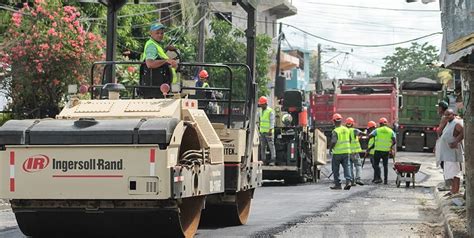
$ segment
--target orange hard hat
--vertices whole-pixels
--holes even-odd
[[[335,113],[332,118],[334,122],[335,121],[338,121],[342,119],[342,116],[340,114],[336,113]]]
[[[383,117],[379,119],[379,123],[388,123],[388,120],[384,117]]]
[[[209,76],[208,72],[205,70],[201,70],[199,73],[199,77],[202,78],[208,78]]]
[[[367,127],[369,128],[376,127],[376,123],[373,121],[369,121]]]
[[[347,119],[346,117],[345,123],[348,124],[353,125],[355,121],[354,120],[352,117],[348,117]]]
[[[268,101],[266,97],[265,96],[261,96],[258,101],[258,105],[267,104]]]

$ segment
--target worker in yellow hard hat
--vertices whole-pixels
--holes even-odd
[[[268,107],[268,101],[265,96],[261,96],[258,101],[258,105],[261,109],[257,116],[260,135],[260,160],[269,165],[271,166],[275,165],[276,159],[276,154],[273,135],[275,124],[275,113],[272,108]],[[268,144],[270,152],[270,159],[267,163],[266,152],[266,148]]]

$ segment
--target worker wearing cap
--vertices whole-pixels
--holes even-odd
[[[268,165],[272,166],[275,165],[276,159],[276,153],[274,143],[273,133],[275,125],[275,114],[272,108],[268,107],[268,101],[265,96],[261,96],[258,101],[258,104],[261,109],[257,116],[260,135],[260,156],[261,160],[267,163],[266,154],[266,148],[268,144],[270,151],[270,161],[268,161]]]
[[[384,184],[387,184],[388,176],[388,160],[390,152],[393,156],[395,152],[394,147],[396,144],[396,134],[391,128],[387,126],[388,120],[383,117],[379,119],[379,127],[372,132],[369,136],[369,140],[374,137],[374,161],[375,179],[374,183],[382,183],[381,177],[381,173],[379,165],[381,159],[382,160],[384,169]],[[372,149],[369,146],[368,150]]]
[[[150,38],[145,44],[143,53],[141,57],[141,61],[145,61],[146,65],[148,69],[156,69],[166,67],[170,69],[171,77],[171,83],[174,84],[178,82],[176,74],[177,62],[174,60],[169,58],[165,52],[165,50],[176,50],[176,48],[170,45],[165,47],[163,46],[163,42],[165,26],[159,23],[153,23],[150,27]]]
[[[339,113],[335,113],[332,118],[335,128],[332,132],[331,142],[330,144],[329,151],[332,156],[332,172],[334,177],[334,181],[335,185],[329,188],[334,189],[342,189],[341,184],[339,177],[339,173],[340,165],[342,165],[346,184],[344,188],[346,190],[350,190],[351,186],[352,179],[349,164],[351,149],[350,130],[346,127],[342,125],[342,117]]]
[[[360,144],[359,139],[363,132],[358,129],[353,127],[353,126],[355,122],[353,118],[352,117],[348,117],[345,121],[345,126],[349,129],[350,133],[351,147],[351,157],[349,161],[349,164],[352,180],[353,178],[351,186],[355,186],[356,184],[360,185],[364,185],[361,180],[360,177],[361,175],[362,165],[359,153],[363,151]],[[355,175],[354,172],[354,167],[355,169]]]
[[[374,150],[375,138],[373,137],[369,139],[368,144],[368,149],[365,155],[365,158],[369,157],[371,163],[374,170],[374,176],[372,182],[375,182],[376,179],[375,174],[375,169],[376,169],[374,161],[374,157],[375,149]],[[367,133],[365,134],[369,135],[375,130],[377,125],[376,124],[374,121],[369,121],[367,125]]]

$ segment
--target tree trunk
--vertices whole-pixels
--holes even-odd
[[[465,105],[466,113],[464,118],[465,152],[466,195],[467,226],[469,237],[474,237],[474,89],[470,89],[471,85],[474,86],[474,71],[464,71],[462,75],[463,76],[463,80],[467,80],[469,84],[469,88],[468,95],[463,95],[469,97],[469,102]]]

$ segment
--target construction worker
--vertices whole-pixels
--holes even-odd
[[[195,87],[200,88],[210,88],[210,86],[208,82],[209,75],[207,71],[203,69],[198,73],[199,79],[196,83]],[[201,106],[206,108],[204,110],[209,113],[217,113],[218,109],[218,107],[217,102],[215,102],[209,101],[211,102],[200,102],[199,106],[200,104]],[[216,92],[211,90],[206,90],[202,91],[198,91],[199,97],[202,98],[215,100],[216,98]]]
[[[263,162],[271,166],[274,166],[276,161],[276,153],[275,149],[273,136],[273,132],[275,125],[275,114],[272,108],[268,107],[268,101],[265,96],[261,96],[258,101],[258,104],[261,110],[258,114],[258,119],[259,119],[258,123],[260,135],[260,157]],[[266,150],[267,144],[270,150],[270,161],[267,162],[266,154]]]
[[[140,85],[151,86],[159,86],[163,83],[168,83],[175,84],[178,82],[176,72],[177,65],[177,61],[169,58],[165,51],[166,50],[176,50],[176,48],[171,45],[164,47],[162,41],[164,37],[164,31],[166,27],[159,23],[153,23],[150,27],[150,38],[145,44],[143,53],[140,60],[145,62],[146,67],[141,67],[140,71],[144,71],[140,73],[144,77]],[[170,82],[166,81],[170,79]]]
[[[374,150],[375,138],[373,137],[369,139],[368,144],[368,149],[364,157],[366,158],[369,157],[372,167],[374,170],[374,176],[372,182],[375,182],[376,177],[375,176],[375,169],[376,169],[374,161],[374,156],[375,148]],[[367,125],[367,132],[366,134],[370,135],[376,128],[377,124],[373,121],[369,121]]]
[[[352,183],[351,185],[354,186],[357,184],[360,185],[364,185],[360,178],[361,174],[362,167],[362,163],[359,152],[360,154],[362,151],[361,146],[359,141],[359,137],[363,134],[363,132],[356,128],[352,128],[355,122],[353,118],[349,117],[345,119],[345,124],[348,129],[349,129],[350,133],[351,147],[351,157],[349,161],[350,171],[351,171]],[[354,172],[354,167],[355,169],[355,175]]]
[[[339,113],[335,113],[332,118],[335,128],[332,132],[331,142],[330,145],[329,152],[332,157],[332,169],[334,180],[335,185],[329,188],[334,189],[342,189],[341,184],[339,177],[339,173],[340,165],[342,165],[346,184],[344,188],[345,190],[349,190],[351,187],[352,178],[349,166],[350,154],[351,154],[350,135],[350,130],[342,125],[342,117]]]
[[[388,120],[383,117],[379,119],[379,127],[372,132],[369,136],[369,140],[374,137],[374,161],[375,179],[374,183],[382,183],[381,177],[381,173],[379,165],[381,159],[382,160],[384,169],[384,184],[387,184],[388,180],[388,159],[390,154],[395,155],[394,145],[396,145],[396,134],[391,128],[387,126]]]
[[[209,87],[208,81],[209,75],[207,71],[203,69],[203,70],[200,71],[198,75],[199,77],[199,79],[196,83],[196,87],[200,87],[205,88]]]

